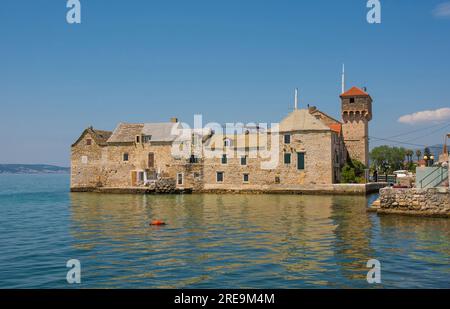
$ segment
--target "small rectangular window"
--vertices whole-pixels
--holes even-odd
[[[302,152],[298,153],[297,154],[297,169],[300,170],[304,170],[305,168],[305,153],[300,153]]]
[[[245,173],[244,175],[243,173],[243,181],[244,183],[248,183],[249,181],[249,174]]]
[[[123,156],[123,161],[128,161],[129,159],[129,154],[128,153],[124,153]]]
[[[177,176],[177,184],[179,185],[183,185],[184,181],[183,173],[178,173]]]
[[[140,135],[136,136],[136,143],[140,143],[140,136],[138,136]]]
[[[86,156],[82,156],[81,159],[81,161],[83,164],[87,164],[88,162],[88,157]]]
[[[198,158],[194,155],[191,155],[189,161],[189,163],[195,164],[199,162]]]
[[[247,156],[242,156],[241,159],[241,165],[243,166],[247,165]]]
[[[275,177],[275,182],[276,184],[280,184],[280,177],[278,176]]]
[[[90,139],[86,139],[86,145],[91,145],[92,144],[92,140]]]
[[[285,153],[284,156],[284,164],[291,164],[291,154],[289,153]]]
[[[227,164],[227,155],[225,154],[222,155],[221,163],[223,164]]]
[[[284,137],[284,143],[286,144],[290,144],[291,140],[291,135],[289,134],[285,134]]]
[[[350,98],[350,103],[354,103],[355,102],[355,98]]]
[[[219,182],[223,182],[224,177],[224,173],[222,172],[217,172],[216,175],[216,181]]]

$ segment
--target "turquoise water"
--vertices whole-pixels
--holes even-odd
[[[0,175],[0,288],[276,288],[377,288],[450,288],[450,220],[393,216],[379,216],[365,212],[366,205],[373,197],[273,195],[175,195],[171,196],[105,195],[90,193],[69,193],[69,175]],[[77,258],[81,263],[81,285],[68,285],[66,279],[66,261]],[[373,257],[381,262],[382,283],[378,285],[368,284],[366,262]],[[169,223],[163,227],[150,227],[147,223],[153,219],[163,219]]]

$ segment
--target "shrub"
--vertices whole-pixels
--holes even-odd
[[[352,160],[347,163],[346,163],[342,169],[341,174],[341,183],[364,183],[365,181],[364,172],[366,168],[364,164],[361,162],[357,160]]]

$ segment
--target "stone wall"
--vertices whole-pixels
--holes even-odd
[[[342,111],[343,127],[342,127],[344,138],[346,148],[351,159],[356,159],[368,166],[369,156],[368,131],[368,123],[372,118],[372,101],[370,97],[366,96],[351,97],[356,101],[351,103],[350,101],[350,97],[342,97]]]
[[[419,189],[415,188],[405,189],[384,188],[380,190],[380,207],[377,212],[380,213],[393,213],[425,216],[446,217],[450,217],[450,193],[448,188],[441,188]]]
[[[282,185],[326,184],[333,184],[333,155],[332,134],[331,130],[326,132],[299,132],[291,134],[291,144],[285,144],[282,133],[279,138],[279,146],[278,157],[274,168],[270,169],[265,169],[261,168],[261,163],[265,160],[259,156],[256,157],[248,156],[246,165],[241,165],[241,156],[245,154],[234,151],[228,153],[227,163],[223,165],[220,157],[204,159],[204,190],[259,190],[257,189],[266,190],[272,185],[277,185],[276,179]],[[305,155],[305,170],[297,170],[297,153],[302,151]],[[284,164],[284,153],[291,153],[291,164]],[[223,182],[217,183],[216,176],[216,172],[224,172]],[[248,174],[248,182],[244,182],[244,174]]]
[[[171,155],[171,146],[169,143],[151,144],[141,144],[132,143],[128,144],[108,145],[105,157],[105,161],[102,167],[101,176],[103,186],[108,187],[119,187],[132,186],[132,171],[146,171],[159,172],[166,177],[171,177],[175,179],[176,171],[173,166],[175,165],[175,160]],[[148,163],[149,152],[154,154],[154,166],[150,167]],[[128,155],[128,161],[124,161],[123,157],[126,152]]]
[[[102,162],[102,154],[106,147],[97,145],[90,133],[87,133],[75,146],[71,148],[71,187],[85,188],[96,187],[101,181],[100,177],[101,171],[100,173]],[[87,140],[90,140],[90,144],[88,144]]]
[[[368,166],[369,151],[368,136],[368,124],[366,120],[362,120],[358,121],[355,121],[344,123],[342,127],[343,131],[344,139],[346,148],[351,159],[355,159],[358,160],[367,166]]]
[[[137,172],[152,173],[158,172],[163,177],[175,180],[176,189],[191,189],[195,191],[214,190],[278,190],[290,185],[296,188],[300,186],[328,185],[339,181],[341,167],[345,161],[345,150],[341,137],[333,131],[307,131],[289,132],[291,139],[289,144],[284,143],[284,133],[279,135],[278,154],[273,167],[268,169],[262,167],[262,163],[269,160],[252,154],[247,156],[247,165],[241,165],[241,156],[246,155],[245,149],[237,151],[234,147],[228,154],[228,162],[222,165],[221,154],[216,158],[201,158],[198,163],[189,163],[186,158],[178,158],[172,155],[172,144],[168,142],[162,143],[119,143],[102,146],[96,145],[93,139],[91,145],[86,145],[86,139],[90,138],[88,134],[82,140],[72,147],[72,154],[71,163],[72,167],[71,188],[126,188],[141,186],[141,183],[132,182]],[[304,169],[297,169],[297,153],[304,153]],[[224,172],[224,182],[218,183],[216,179],[216,172]],[[284,153],[291,153],[291,164],[284,164]],[[149,166],[148,157],[150,152],[154,154],[154,167]],[[181,173],[184,180],[180,184],[177,177]],[[248,181],[244,181],[244,174],[248,174]],[[128,160],[124,160],[124,154],[128,154]],[[84,162],[81,157],[88,158]]]

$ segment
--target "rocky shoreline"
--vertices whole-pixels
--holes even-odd
[[[431,217],[450,218],[450,193],[449,188],[442,187],[438,188],[421,189],[413,188],[404,189],[394,188],[384,188],[380,190],[380,198],[372,204],[368,209],[368,211],[375,212],[379,214],[395,214],[416,216]]]

